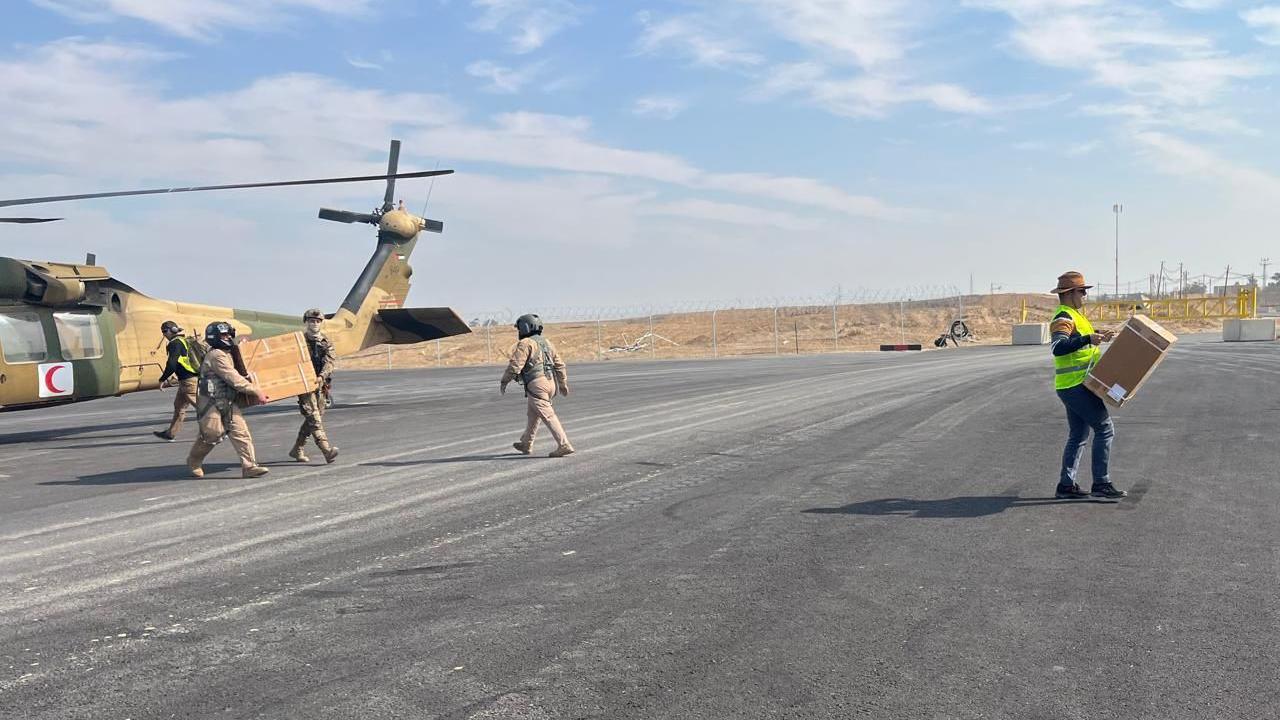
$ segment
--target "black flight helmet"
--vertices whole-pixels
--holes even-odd
[[[229,323],[220,321],[211,323],[205,328],[205,341],[211,347],[225,350],[229,350],[234,343],[234,339],[236,334],[235,328]],[[224,335],[229,335],[231,340],[225,341],[222,339]]]
[[[543,330],[543,324],[539,316],[531,313],[520,316],[515,322],[515,326],[521,339],[534,335],[540,335]]]

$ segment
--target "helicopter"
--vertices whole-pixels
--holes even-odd
[[[36,261],[0,257],[0,412],[47,407],[157,389],[167,357],[159,329],[162,322],[172,320],[196,333],[213,321],[230,321],[240,339],[267,338],[304,329],[299,316],[183,302],[151,297],[113,276],[91,253],[83,264]],[[408,261],[422,231],[443,233],[443,222],[414,215],[393,202],[396,180],[452,174],[452,170],[398,173],[400,142],[392,139],[386,174],[375,175],[125,191],[0,200],[0,207],[113,197],[386,180],[383,203],[368,214],[321,208],[318,217],[324,220],[375,225],[378,235],[373,253],[336,311],[327,315],[322,328],[340,357],[380,344],[410,344],[469,333],[472,329],[450,308],[403,308],[413,270]],[[0,222],[19,224],[53,222],[62,218],[4,217]]]

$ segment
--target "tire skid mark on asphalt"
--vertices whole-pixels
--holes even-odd
[[[319,475],[324,475],[342,471],[348,465],[320,466],[313,470],[256,482],[252,485],[239,484],[235,487],[205,493],[192,497],[185,497],[169,502],[71,521],[0,536],[0,543],[131,517],[250,492]],[[877,373],[913,370],[908,364],[847,370],[829,375],[781,381],[767,385],[757,386],[748,390],[732,389],[701,397],[697,402],[701,404],[715,404],[721,397],[762,395],[788,388],[798,388],[807,385],[824,385],[836,379]],[[369,458],[360,458],[365,462],[380,462],[434,452],[474,442],[495,440],[510,436],[510,430],[476,438],[471,438]],[[662,408],[687,404],[687,399],[680,399],[574,419],[574,424],[579,425],[610,417],[646,416]],[[976,362],[984,358],[970,358]],[[343,482],[356,482],[358,478]]]

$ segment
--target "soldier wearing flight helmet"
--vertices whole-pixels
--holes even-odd
[[[526,314],[518,318],[515,324],[520,339],[500,382],[500,392],[504,394],[507,386],[514,378],[524,385],[527,402],[527,422],[525,431],[513,447],[522,454],[531,454],[533,443],[540,421],[546,424],[557,444],[548,457],[563,457],[573,453],[573,449],[552,405],[552,398],[559,394],[569,396],[566,367],[551,342],[542,336],[543,324],[537,314]]]
[[[243,372],[243,362],[238,362],[238,350],[235,346],[235,328],[228,322],[215,322],[208,325],[205,331],[205,340],[209,347],[199,371],[197,414],[199,422],[199,434],[187,460],[188,468],[194,477],[203,477],[202,461],[220,441],[224,433],[240,457],[243,478],[255,478],[268,474],[268,469],[257,464],[253,441],[241,409],[244,395],[255,395],[261,403],[268,401],[265,393],[250,381]]]
[[[311,393],[298,396],[299,409],[304,419],[289,457],[299,462],[310,462],[304,450],[307,440],[313,438],[328,464],[332,463],[338,455],[339,449],[330,444],[323,423],[323,417],[326,406],[326,394],[329,387],[336,360],[332,344],[322,332],[324,316],[321,310],[312,308],[304,313],[303,318],[306,328],[304,333],[313,366],[319,382],[319,387]]]

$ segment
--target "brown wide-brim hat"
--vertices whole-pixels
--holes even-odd
[[[1095,286],[1085,284],[1085,278],[1081,273],[1074,271],[1069,271],[1059,276],[1057,287],[1050,292],[1060,295],[1078,289],[1090,289]]]

